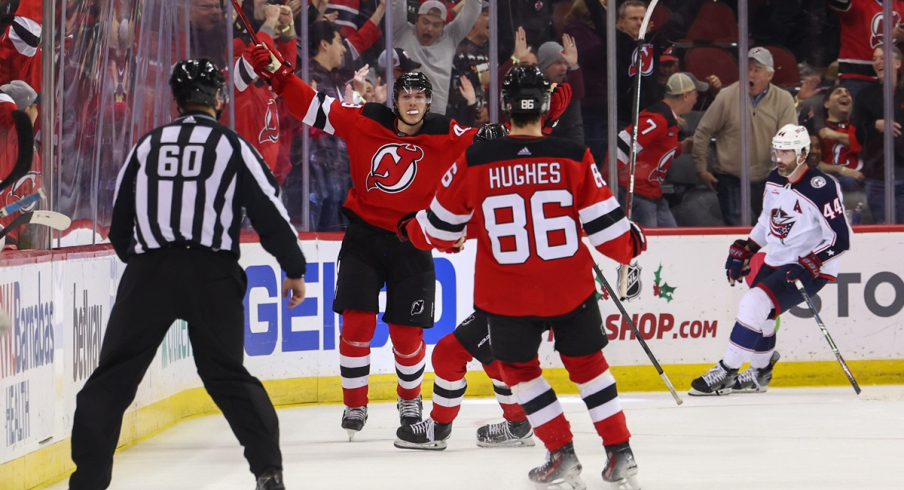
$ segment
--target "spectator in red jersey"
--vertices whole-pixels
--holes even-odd
[[[234,44],[236,57],[234,67],[235,102],[230,110],[235,110],[235,131],[255,147],[268,165],[280,184],[284,182],[291,168],[281,168],[278,164],[278,157],[280,149],[280,117],[275,95],[270,89],[255,73],[242,39],[237,39]],[[288,6],[267,4],[265,0],[255,0],[254,16],[263,22],[256,35],[258,40],[280,51],[286,59],[294,59],[297,47],[295,31],[292,27],[293,19],[291,10]]]
[[[664,197],[661,187],[675,156],[690,152],[693,145],[693,137],[679,141],[678,119],[692,110],[697,101],[698,92],[708,92],[709,86],[692,78],[684,73],[675,73],[668,79],[664,98],[641,112],[639,118],[634,196],[631,211],[632,219],[644,227],[675,227],[677,224]],[[629,167],[633,125],[629,125],[619,135],[617,151],[620,200],[624,204],[630,176]]]
[[[829,5],[836,13],[841,22],[841,49],[839,55],[839,79],[848,89],[852,97],[856,99],[860,90],[877,83],[877,78],[872,68],[873,50],[882,43],[884,29],[882,1],[877,0],[827,0]],[[893,36],[896,44],[904,41],[904,0],[893,0],[894,24]]]
[[[862,184],[865,178],[862,172],[863,162],[860,156],[861,146],[856,137],[856,130],[851,120],[853,108],[853,100],[848,89],[840,85],[825,93],[824,107],[826,111],[826,118],[814,122],[814,127],[817,131],[822,152],[822,157],[818,167],[838,180],[843,191],[855,191],[862,190]]]

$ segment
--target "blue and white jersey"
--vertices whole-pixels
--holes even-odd
[[[767,180],[763,202],[763,210],[748,239],[761,246],[768,246],[764,263],[773,267],[796,263],[800,257],[813,253],[823,262],[820,275],[833,279],[837,276],[840,265],[839,257],[849,249],[851,230],[845,215],[840,189],[835,181],[818,169],[808,168],[798,180],[793,182],[779,175],[777,169],[772,170]]]

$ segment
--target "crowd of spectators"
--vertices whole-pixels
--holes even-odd
[[[640,197],[652,210],[671,211],[673,218],[655,221],[655,226],[750,225],[741,221],[741,151],[749,152],[750,216],[759,215],[764,179],[772,165],[769,152],[771,136],[785,123],[805,123],[813,137],[812,163],[840,182],[848,209],[857,208],[864,222],[886,222],[883,132],[894,132],[895,222],[904,222],[904,141],[899,130],[904,111],[890,125],[883,122],[882,83],[895,83],[895,100],[904,99],[899,72],[883,76],[881,3],[874,0],[750,0],[750,53],[738,53],[736,0],[660,0],[644,42],[637,42],[647,0],[497,0],[498,24],[489,23],[489,0],[242,0],[242,9],[257,37],[279,50],[316,89],[347,104],[384,103],[393,80],[385,79],[389,62],[396,77],[411,70],[426,73],[434,87],[431,112],[449,116],[465,127],[490,123],[490,76],[502,76],[514,64],[537,64],[552,82],[572,84],[572,101],[552,133],[588,145],[605,175],[625,175],[628,154],[609,155],[608,133],[627,135],[633,123],[637,80],[640,75],[640,109],[660,114],[671,106],[676,148],[653,166],[655,172],[634,176],[657,190]],[[120,0],[102,5],[90,0],[67,0],[57,20],[61,35],[61,95],[68,103],[61,106],[59,209],[78,220],[106,221],[118,164],[134,136],[176,114],[168,102],[156,96],[169,64],[185,57],[207,57],[228,71],[232,99],[222,118],[260,150],[280,182],[292,222],[314,231],[342,231],[348,222],[340,210],[351,183],[345,141],[304,126],[251,70],[244,53],[252,41],[242,21],[226,18],[225,0],[192,0],[176,7],[159,0]],[[19,82],[41,94],[41,0],[0,0],[0,85]],[[615,8],[615,86],[609,87],[607,73],[607,14]],[[748,93],[749,146],[740,147],[739,91]],[[894,43],[904,42],[904,0],[895,0]],[[670,79],[693,84],[694,96],[680,93],[680,112],[672,107],[677,100]],[[499,67],[490,66],[490,38],[499,39]],[[738,66],[747,67],[749,87],[738,86]],[[639,168],[649,168],[651,156],[638,147]],[[616,112],[617,127],[609,128],[608,111]],[[615,91],[616,107],[608,107],[609,92]],[[41,184],[39,165],[30,185]],[[386,46],[384,33],[392,32],[393,46]],[[392,25],[386,25],[387,9],[392,9]],[[895,66],[900,66],[900,52],[895,48]],[[40,96],[29,105],[40,108]]]

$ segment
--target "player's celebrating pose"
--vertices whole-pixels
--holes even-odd
[[[799,280],[810,295],[815,295],[829,281],[835,279],[840,267],[839,257],[849,248],[850,229],[845,215],[840,191],[835,181],[818,169],[808,167],[805,162],[810,146],[810,138],[806,128],[790,124],[781,128],[772,141],[773,161],[777,164],[767,178],[763,210],[747,240],[737,240],[732,244],[726,266],[727,279],[733,285],[749,272],[748,261],[763,245],[768,246],[764,264],[755,277],[749,290],[740,301],[736,320],[725,355],[709,372],[692,381],[690,394],[699,396],[728,394],[733,391],[750,392],[765,392],[772,378],[772,369],[780,356],[775,350],[776,341],[775,318],[783,312],[805,300],[794,283]],[[738,375],[738,369],[749,359],[751,367]]]
[[[579,475],[582,468],[574,451],[570,426],[550,385],[543,377],[537,353],[545,330],[553,329],[556,347],[572,381],[577,384],[598,433],[602,438],[609,458],[602,479],[636,487],[637,466],[628,442],[630,438],[613,379],[601,350],[608,343],[595,297],[591,255],[581,242],[579,226],[583,228],[593,246],[615,260],[625,264],[646,248],[642,230],[627,219],[597,169],[587,148],[562,139],[541,136],[542,117],[549,107],[549,82],[537,67],[517,66],[505,76],[502,91],[503,107],[511,115],[512,133],[505,138],[474,143],[445,173],[431,206],[399,226],[420,249],[452,250],[464,234],[467,223],[479,243],[475,268],[475,309],[488,315],[491,352],[501,363],[502,376],[548,451],[546,462],[528,473],[531,480],[544,485],[568,485],[576,490],[586,488]]]
[[[422,73],[405,73],[393,85],[394,110],[381,104],[369,103],[362,106],[343,105],[340,101],[314,90],[283,65],[270,66],[270,50],[258,45],[252,52],[255,71],[270,84],[276,93],[283,96],[291,113],[306,124],[354,143],[348,145],[351,177],[354,185],[349,191],[343,210],[350,220],[340,251],[338,280],[333,309],[343,315],[343,328],[340,337],[340,367],[345,407],[341,423],[351,438],[362,429],[367,419],[370,342],[374,335],[380,290],[386,284],[387,302],[383,320],[388,323],[398,378],[398,406],[401,426],[421,421],[421,386],[425,365],[423,329],[433,327],[435,276],[432,254],[397,240],[395,229],[398,220],[410,211],[426,205],[451,158],[472,143],[474,131],[444,117],[429,114],[432,90],[431,82]]]

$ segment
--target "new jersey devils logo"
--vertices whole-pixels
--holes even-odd
[[[648,76],[652,74],[653,70],[653,49],[651,45],[647,44],[641,48],[641,72],[642,76]],[[638,52],[636,48],[632,56],[632,63],[629,72],[629,76],[634,76],[636,72],[636,67]]]
[[[259,141],[261,144],[269,142],[274,143],[278,141],[279,137],[279,126],[275,100],[271,99],[269,102],[264,118],[264,126],[259,135]]]
[[[882,44],[884,32],[883,13],[880,12],[873,16],[870,24],[871,28],[870,45],[872,49],[874,49]],[[897,11],[893,11],[893,26],[896,26],[901,23],[901,16]]]
[[[858,171],[862,164],[859,158],[859,154],[851,151],[849,147],[841,143],[837,142],[832,145],[831,153],[832,155],[832,164],[844,166]]]
[[[390,193],[398,193],[409,187],[414,180],[417,172],[417,164],[424,156],[424,149],[412,144],[388,144],[381,147],[372,158],[371,170],[366,179],[366,190],[377,189]]]

